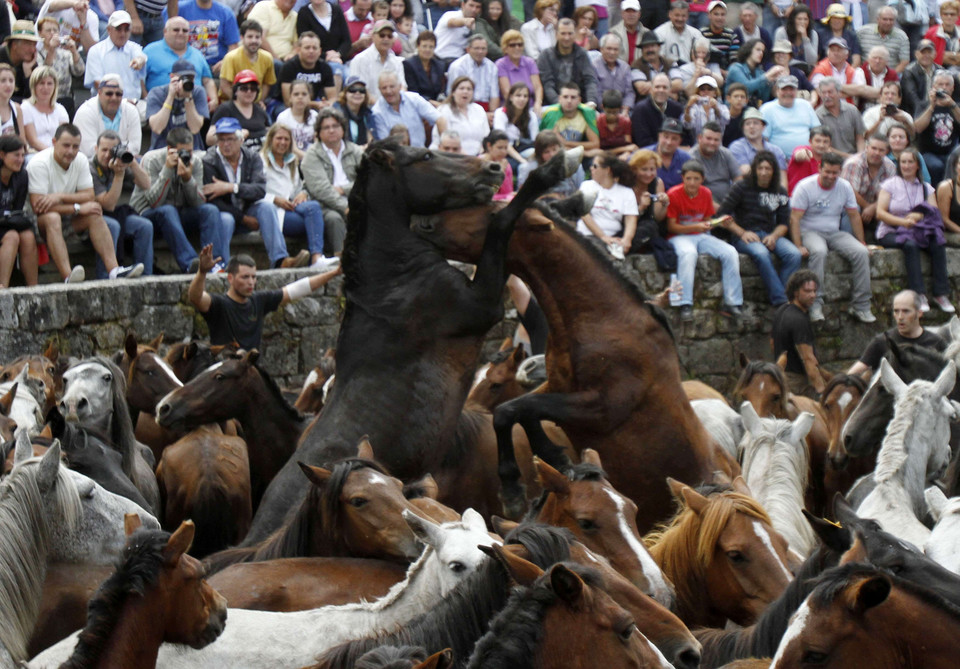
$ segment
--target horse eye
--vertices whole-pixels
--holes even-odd
[[[886,567],[890,572],[896,575],[904,571],[904,568],[902,564],[893,564]]]
[[[51,375],[51,376],[55,374],[55,369],[52,367],[47,368],[47,373]]]
[[[727,557],[733,562],[738,564],[741,563],[746,562],[746,558],[740,551],[735,550],[727,552]]]
[[[217,373],[215,376],[215,380],[220,381],[224,380],[224,375],[220,373]]]
[[[807,650],[804,654],[801,661],[804,664],[823,664],[827,658],[827,654],[811,650]]]
[[[350,499],[349,503],[355,508],[361,508],[367,504],[368,500],[365,498],[357,497]]]
[[[110,374],[104,374],[103,377],[102,377],[105,382],[109,382],[112,381],[112,375]]]
[[[621,640],[625,642],[629,642],[632,637],[634,632],[637,628],[634,622],[630,621],[629,623],[622,628],[618,634],[618,636]]]
[[[588,519],[578,519],[577,521],[578,525],[582,530],[587,532],[594,531],[599,528],[592,520]]]
[[[430,152],[426,152],[423,156],[423,160],[426,161],[427,161],[431,160],[433,156],[432,155]]]
[[[455,573],[461,573],[466,570],[466,566],[461,562],[457,561],[453,561],[448,565],[450,570]]]

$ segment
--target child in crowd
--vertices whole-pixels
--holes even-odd
[[[312,83],[300,80],[292,82],[290,90],[290,98],[291,106],[278,115],[277,122],[290,129],[294,140],[293,153],[302,161],[305,152],[313,142],[315,138],[315,122],[319,112],[309,106],[312,93]]]
[[[390,138],[396,138],[402,146],[410,146],[411,141],[410,138],[409,129],[403,124],[397,124],[390,128],[389,135]]]
[[[489,160],[500,164],[504,172],[504,179],[500,189],[493,197],[493,201],[508,201],[514,197],[514,177],[512,167],[507,159],[509,139],[505,131],[493,129],[487,137],[482,140],[483,152],[480,156],[481,159]]]
[[[371,35],[373,27],[379,20],[387,20],[389,17],[389,4],[384,0],[375,0],[372,5],[371,10],[371,20],[369,24],[365,25],[361,31],[361,36],[367,36]]]
[[[631,154],[639,148],[631,142],[632,127],[630,119],[622,113],[622,95],[619,91],[611,89],[603,92],[601,101],[602,105],[603,115],[598,124],[600,146],[598,153],[609,152],[616,155]]]
[[[416,53],[416,43],[415,45],[416,34],[414,31],[414,21],[412,16],[402,16],[397,20],[396,27],[396,40],[393,49],[400,57],[405,59],[412,56]]]

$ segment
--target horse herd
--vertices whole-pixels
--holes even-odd
[[[562,153],[534,173],[511,204],[496,210],[488,202],[499,168],[482,161],[376,143],[367,151],[353,192],[343,261],[345,308],[337,349],[323,355],[299,392],[283,391],[258,364],[258,351],[128,336],[117,355],[74,360],[51,348],[0,368],[0,431],[4,477],[0,482],[0,667],[405,667],[562,668],[591,667],[952,667],[960,645],[960,439],[950,434],[959,417],[960,320],[942,328],[951,345],[944,354],[894,343],[871,381],[836,374],[819,402],[791,395],[777,364],[746,360],[731,401],[698,381],[683,382],[669,323],[568,220],[590,205],[581,195],[561,203],[536,199],[579,162],[579,152]],[[530,359],[510,341],[477,370],[483,337],[502,315],[501,294],[508,271],[530,284],[551,327],[546,358]],[[469,261],[477,270],[469,278],[447,260]]]

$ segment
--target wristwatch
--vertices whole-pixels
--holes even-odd
[[[238,194],[239,187],[238,183],[234,183],[233,186],[233,192],[234,194]]]
[[[80,206],[78,203],[74,203],[73,206],[75,215],[79,215],[80,213]]]

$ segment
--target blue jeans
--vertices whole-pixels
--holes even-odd
[[[693,305],[693,287],[698,254],[704,253],[720,260],[722,267],[722,280],[725,305],[741,306],[743,302],[742,285],[739,270],[739,255],[733,246],[706,233],[691,235],[676,235],[669,240],[678,257],[678,277],[683,289],[680,305]]]
[[[107,217],[103,217],[111,234],[115,253],[120,234],[120,224],[114,219]],[[95,274],[97,279],[107,279],[109,275],[102,259],[97,253],[97,258],[95,264]]]
[[[946,157],[940,154],[928,153],[923,153],[922,156],[928,168],[931,178],[931,183],[938,184],[944,177],[946,166]]]
[[[259,222],[260,226],[259,230],[272,267],[282,260],[288,257],[288,253],[283,235],[280,228],[275,205],[260,201],[248,207],[244,214],[256,218]],[[227,212],[221,211],[219,213],[225,236],[228,240],[234,235],[238,225],[233,215]],[[245,226],[242,231],[246,231]]]
[[[773,253],[761,242],[746,243],[738,239],[732,242],[736,250],[749,256],[755,264],[766,286],[771,303],[775,306],[779,305],[787,301],[784,287],[790,275],[800,268],[802,260],[801,254],[794,244],[782,236],[777,239]],[[781,268],[778,274],[772,262],[775,255],[780,261]],[[760,230],[752,230],[762,240],[769,234]]]
[[[324,242],[324,221],[320,204],[314,200],[308,200],[298,205],[294,211],[286,211],[284,215],[283,228],[283,233],[288,236],[295,236],[306,235],[308,248],[312,255],[322,254]]]
[[[135,35],[131,34],[130,38],[137,43],[144,46],[162,39],[163,37],[164,22],[161,15],[154,16],[150,16],[138,11],[139,17],[143,25],[144,30],[142,35]]]
[[[930,256],[933,288],[932,292],[935,297],[949,296],[950,290],[947,273],[945,246],[940,244],[932,243],[925,249],[921,249],[913,240],[897,242],[897,232],[892,232],[877,240],[878,244],[886,248],[900,248],[903,252],[908,277],[908,288],[922,295],[926,295],[920,262],[920,252],[926,250]]]
[[[214,257],[221,257],[224,264],[229,260],[229,239],[221,228],[220,223],[219,210],[213,204],[204,204],[196,208],[190,207],[179,209],[172,205],[166,205],[156,208],[144,210],[141,215],[151,220],[160,231],[164,239],[172,251],[178,265],[183,272],[187,271],[192,260],[199,257],[186,236],[185,228],[188,227],[192,230],[199,228],[201,247],[212,243]]]
[[[133,264],[142,263],[144,267],[143,275],[153,275],[153,261],[154,253],[153,244],[154,230],[153,223],[146,217],[130,213],[125,214],[113,212],[117,218],[104,216],[110,226],[110,220],[119,224],[123,238],[131,238],[133,242]],[[120,259],[121,254],[118,249],[118,263],[121,264]]]

